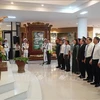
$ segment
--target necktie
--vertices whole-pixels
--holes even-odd
[[[93,59],[93,55],[95,47],[94,45],[91,56]]]

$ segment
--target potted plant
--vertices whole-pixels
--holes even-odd
[[[0,51],[0,62],[2,62],[2,60],[6,60],[6,56]]]
[[[15,61],[18,67],[18,73],[24,73],[25,71],[25,64],[27,63],[28,59],[29,58],[21,57],[17,57],[19,58],[14,58]]]

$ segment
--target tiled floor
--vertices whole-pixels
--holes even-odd
[[[77,77],[77,75],[75,75],[70,72],[65,72],[55,68],[56,64],[56,61],[53,61],[51,65],[46,65],[42,66],[40,63],[42,62],[34,62],[30,64],[29,63],[28,70],[30,71],[39,79],[42,91],[43,100],[100,100],[100,88],[95,88],[95,87],[90,85],[89,83],[85,82]]]

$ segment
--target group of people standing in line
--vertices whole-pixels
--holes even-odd
[[[22,55],[24,57],[28,58],[28,54],[29,44],[27,38],[24,38],[23,41],[21,48],[19,44],[17,41],[14,47],[15,51],[15,58],[20,57]],[[6,55],[7,59],[8,61],[9,59],[9,53],[10,49],[9,42],[8,44],[7,38],[5,38],[2,44],[2,45],[4,49],[4,54]],[[22,53],[21,54],[21,52],[22,52]]]
[[[95,87],[99,87],[100,85],[100,42],[99,44],[100,39],[98,37],[94,37],[93,41],[92,42],[92,38],[88,37],[87,38],[83,37],[82,39],[74,39],[73,41],[73,45],[70,45],[68,40],[63,39],[63,40],[61,39],[57,39],[56,42],[57,46],[56,44],[56,50],[58,65],[56,68],[61,68],[59,69],[64,70],[68,72],[69,72],[71,68],[70,67],[70,59],[72,55],[72,73],[80,75],[78,76],[85,81],[89,82],[91,85],[95,85]]]

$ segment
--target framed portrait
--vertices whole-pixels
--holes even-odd
[[[32,34],[32,46],[34,50],[40,50],[42,46],[44,38],[44,33],[46,32],[42,31],[33,31]]]

